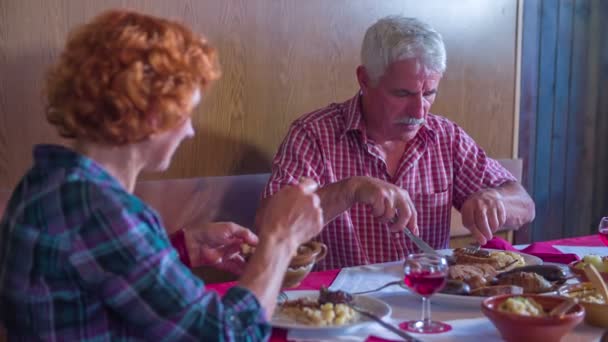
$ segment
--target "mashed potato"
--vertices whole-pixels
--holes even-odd
[[[335,304],[329,303],[313,305],[290,305],[286,303],[287,305],[283,304],[278,310],[279,314],[285,315],[299,323],[316,326],[322,326],[343,325],[355,321],[357,318],[357,313],[347,305],[343,304]]]
[[[504,312],[525,316],[538,317],[545,316],[545,313],[541,305],[537,303],[537,302],[530,298],[518,297],[511,297],[506,300],[499,306],[498,310]]]

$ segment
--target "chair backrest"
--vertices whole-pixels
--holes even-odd
[[[462,219],[460,213],[454,208],[452,208],[451,221],[451,226],[450,237],[457,237],[470,235],[470,231],[462,225]],[[522,178],[523,167],[523,163],[521,159],[497,159],[497,161],[515,177],[520,182]],[[506,227],[499,229],[500,231],[509,230],[515,229],[520,227]]]
[[[270,175],[266,174],[255,174],[231,176],[204,177],[185,179],[155,180],[138,182],[134,192],[148,204],[158,211],[162,218],[166,229],[170,233],[193,224],[209,222],[231,221],[246,227],[252,228],[262,193]]]
[[[11,195],[11,191],[7,189],[0,189],[0,218],[2,217],[5,209],[7,205]]]

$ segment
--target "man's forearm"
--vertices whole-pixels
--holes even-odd
[[[321,201],[321,207],[323,211],[323,225],[327,224],[340,214],[351,207],[355,203],[354,196],[354,187],[355,177],[353,177],[329,184],[321,188],[316,192]],[[266,198],[261,201],[258,211],[258,215],[265,209],[269,198]]]
[[[535,216],[535,204],[524,188],[518,182],[508,182],[495,189],[499,192],[502,197],[506,212],[506,217],[505,226],[518,228],[523,225],[533,220]]]
[[[324,225],[326,225],[340,214],[351,207],[355,203],[353,187],[354,178],[348,178],[343,180],[333,183],[327,185],[318,190],[317,193],[321,201],[321,205],[323,212]]]

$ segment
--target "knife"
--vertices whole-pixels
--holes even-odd
[[[385,321],[379,317],[374,314],[363,309],[357,306],[352,303],[345,303],[355,311],[375,321],[385,328],[403,338],[404,338],[404,341],[415,342],[422,342],[413,336],[402,330]]]
[[[425,253],[435,254],[439,254],[423,240],[417,236],[412,233],[408,228],[404,228],[404,232],[407,237],[412,240],[413,243],[421,250]]]

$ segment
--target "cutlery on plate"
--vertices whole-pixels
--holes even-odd
[[[367,311],[350,302],[346,304],[360,314],[371,319],[375,321],[388,330],[403,338],[406,341],[416,342],[420,342],[420,340],[411,335],[397,327],[385,321],[379,317],[374,314]]]
[[[473,243],[467,247],[464,248],[465,251],[470,254],[474,254],[478,252],[480,250],[481,246],[478,242],[474,242],[476,243]]]
[[[370,293],[379,291],[387,287],[395,285],[399,285],[403,284],[403,281],[399,280],[397,281],[393,281],[385,284],[375,289],[357,292],[351,293],[353,295],[358,295]]]

